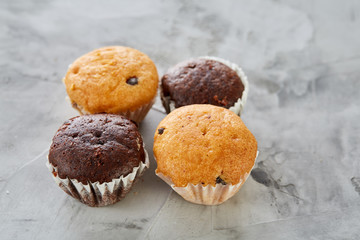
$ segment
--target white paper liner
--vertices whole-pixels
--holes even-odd
[[[140,123],[145,117],[151,108],[154,103],[155,103],[155,98],[157,97],[155,97],[147,104],[142,106],[134,111],[130,111],[130,110],[123,112],[119,111],[121,112],[114,113],[116,114],[124,116],[131,120],[136,121],[134,122]],[[74,109],[75,109],[82,115],[87,114],[91,114],[78,105],[73,103],[71,99],[67,96],[66,99],[71,105]]]
[[[55,181],[66,193],[84,203],[92,207],[98,207],[113,204],[119,201],[128,193],[135,182],[144,172],[146,168],[149,168],[149,157],[147,152],[144,146],[145,158],[145,163],[141,162],[139,166],[133,168],[133,171],[125,177],[121,176],[118,178],[114,179],[110,182],[106,182],[101,184],[98,182],[84,184],[75,179],[70,179],[68,178],[64,179],[60,178],[58,174],[54,175],[54,172],[58,173],[57,168],[50,163],[48,159],[46,165],[49,169]]]
[[[256,160],[258,156],[259,152],[257,151],[256,157],[252,169],[241,178],[238,184],[234,185],[230,184],[222,185],[224,184],[217,184],[214,186],[210,185],[204,186],[201,184],[193,185],[195,184],[189,184],[185,187],[176,187],[172,181],[170,177],[166,176],[161,173],[154,173],[169,185],[171,186],[171,188],[186,200],[193,203],[205,205],[217,205],[223,203],[237,193],[241,187],[247,179],[255,165]]]
[[[242,82],[244,86],[244,90],[242,94],[242,97],[237,100],[234,105],[229,108],[229,110],[230,110],[239,116],[241,116],[241,114],[243,110],[246,103],[247,98],[249,90],[249,85],[247,77],[243,71],[239,66],[224,59],[216,57],[208,56],[201,56],[203,57],[199,57],[199,59],[205,59],[217,61],[227,66],[236,72]],[[161,98],[165,106],[166,110],[170,112],[174,110],[175,108],[175,102],[168,97],[164,97],[163,95],[162,86],[160,86]]]

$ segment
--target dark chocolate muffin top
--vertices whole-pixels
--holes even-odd
[[[49,162],[57,168],[57,173],[62,179],[67,178],[76,179],[84,184],[91,182],[111,182],[112,179],[127,175],[132,172],[134,167],[139,166],[140,161],[145,162],[145,156],[142,138],[135,124],[126,118],[118,115],[108,114],[97,114],[95,115],[85,115],[72,118],[65,122],[59,129],[55,135],[49,153]]]
[[[236,72],[229,67],[222,63],[214,60],[204,59],[193,59],[182,62],[171,68],[161,79],[162,89],[162,101],[168,113],[170,111],[166,105],[168,100],[174,101],[176,108],[187,105],[194,104],[210,104],[227,108],[233,106],[238,99],[241,98],[244,90],[244,86],[240,78]]]

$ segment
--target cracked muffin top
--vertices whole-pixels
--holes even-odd
[[[156,173],[161,173],[170,178],[176,187],[186,187],[188,183],[195,184],[211,185],[220,184],[237,184],[249,174],[254,164],[257,152],[257,142],[254,136],[247,128],[239,117],[228,109],[211,105],[191,105],[179,108],[174,110],[161,121],[156,130],[154,137],[154,146],[153,150],[157,163]]]
[[[171,111],[170,106],[170,100],[174,102],[176,108],[192,104],[210,104],[227,108],[229,108],[235,104],[239,98],[241,98],[244,90],[244,86],[241,79],[235,71],[226,65],[218,61],[202,58],[192,59],[179,63],[168,70],[161,80],[161,94],[163,105],[168,113]]]
[[[88,182],[110,182],[115,178],[124,177],[133,171],[133,168],[139,166],[140,161],[145,162],[145,156],[142,138],[135,124],[126,118],[119,115],[107,114],[96,114],[94,115],[85,115],[72,118],[66,121],[59,129],[53,138],[49,153],[49,162],[57,168],[57,172],[52,174],[57,174],[64,179],[66,178],[75,179],[84,184]]]
[[[117,113],[127,111],[133,111],[142,106],[151,102],[156,95],[158,84],[158,76],[155,64],[152,61],[147,55],[135,49],[119,46],[113,46],[100,48],[86,54],[77,59],[69,68],[64,80],[67,92],[74,107],[79,109],[83,112],[90,113]]]

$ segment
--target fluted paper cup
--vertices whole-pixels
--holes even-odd
[[[140,162],[139,166],[133,168],[133,171],[126,176],[121,176],[118,178],[114,179],[110,182],[106,182],[102,183],[98,182],[89,182],[86,184],[84,184],[75,179],[66,178],[64,179],[60,178],[58,174],[57,167],[53,166],[48,160],[46,164],[52,174],[55,181],[60,187],[63,190],[68,194],[83,203],[89,206],[94,207],[98,207],[113,204],[121,200],[130,190],[136,181],[144,172],[149,166],[149,158],[147,152],[144,147],[145,155],[145,163]]]
[[[235,184],[228,184],[224,185],[220,183],[213,186],[209,184],[205,186],[201,184],[194,185],[190,183],[185,187],[176,187],[172,181],[170,177],[164,175],[164,174],[155,172],[157,176],[167,183],[176,192],[186,200],[193,203],[205,205],[216,205],[220,204],[224,202],[236,194],[247,179],[250,174],[252,169],[247,173],[241,177],[239,183]],[[253,166],[254,168],[255,162],[257,157],[259,152],[258,151]]]

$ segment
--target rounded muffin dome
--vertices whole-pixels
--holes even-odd
[[[158,76],[156,66],[148,56],[138,50],[127,47],[117,46],[110,46],[97,49],[82,56],[72,63],[64,79],[66,90],[73,105],[76,108],[82,113],[112,113],[117,114],[120,112],[133,111],[152,102],[157,93],[158,81]]]
[[[216,60],[203,58],[199,58],[195,59],[192,59],[179,63],[168,70],[161,80],[161,96],[164,107],[168,113],[172,111],[172,107],[177,108],[188,105],[195,104],[209,104],[229,108],[235,105],[238,100],[242,98],[245,87],[237,72],[228,66],[221,62]]]
[[[111,182],[112,180],[121,176],[125,176],[132,172],[134,167],[145,161],[145,155],[142,138],[135,124],[131,121],[120,115],[106,114],[97,114],[93,115],[85,115],[72,118],[65,122],[59,129],[55,135],[49,153],[49,161],[53,166],[57,167],[57,173],[60,178],[64,179],[68,178],[75,179],[84,184],[91,182]]]
[[[154,153],[157,163],[157,173],[161,173],[170,178],[176,187],[185,187],[190,183],[194,185],[199,184],[215,186],[217,184],[237,184],[249,174],[254,164],[257,152],[257,143],[255,138],[236,114],[225,108],[209,105],[191,105],[179,108],[173,111],[162,120],[158,126],[154,136]]]

